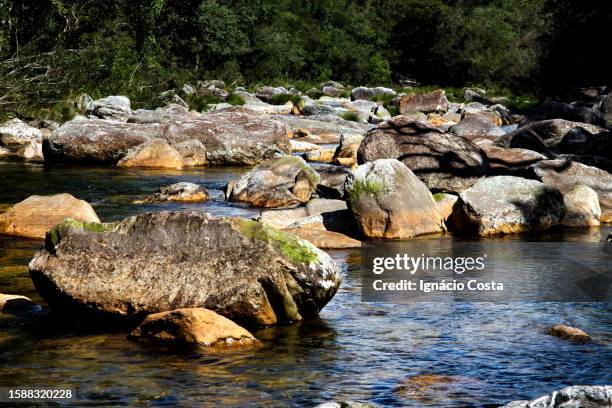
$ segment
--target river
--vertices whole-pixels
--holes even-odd
[[[84,332],[66,323],[25,330],[0,320],[0,386],[69,386],[77,391],[78,400],[64,404],[78,406],[279,406],[312,406],[323,401],[347,399],[369,401],[385,406],[470,407],[493,407],[512,400],[534,398],[570,384],[612,384],[612,305],[608,303],[435,303],[389,304],[361,302],[360,290],[360,250],[328,251],[341,268],[343,280],[341,288],[316,321],[254,331],[264,346],[254,351],[210,352],[199,354],[182,354],[127,341],[125,332]],[[13,204],[33,194],[70,193],[91,203],[103,221],[117,220],[138,212],[165,209],[199,209],[218,215],[255,217],[257,210],[223,201],[222,188],[228,180],[236,179],[246,168],[232,168],[177,171],[129,170],[59,166],[46,169],[40,164],[0,163],[0,203]],[[0,293],[22,294],[42,303],[29,278],[27,265],[40,242],[0,236]],[[211,194],[211,200],[202,204],[131,205],[131,201],[154,192],[158,187],[178,181],[188,181],[204,185]],[[403,378],[425,374],[445,375],[456,379],[429,392],[401,392],[397,389]],[[537,237],[512,237],[505,240],[563,240],[598,241],[612,230],[608,227],[590,230],[553,232]],[[544,334],[547,327],[565,321],[588,332],[597,341],[587,344],[573,344]],[[505,238],[490,238],[479,241],[482,248]],[[433,237],[444,242],[453,243],[452,237]],[[501,251],[499,244],[489,246],[491,251]]]

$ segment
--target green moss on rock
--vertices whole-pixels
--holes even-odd
[[[237,228],[250,239],[255,239],[269,244],[284,255],[288,259],[295,263],[305,263],[316,262],[319,258],[318,254],[314,251],[315,247],[293,235],[276,229],[262,223],[255,221],[238,218],[233,218],[232,221]]]
[[[348,192],[350,201],[354,201],[358,199],[362,194],[366,193],[374,195],[384,194],[387,190],[383,183],[371,180],[365,180],[367,181],[359,180],[355,180],[352,185]]]
[[[70,228],[79,229],[83,231],[99,233],[115,230],[116,223],[107,223],[85,222],[75,220],[71,218],[67,218],[49,230],[46,235],[46,243],[54,247],[59,243],[63,234]]]

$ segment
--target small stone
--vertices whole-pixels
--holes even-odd
[[[141,200],[137,200],[132,203],[136,204],[167,202],[204,202],[209,198],[205,188],[197,184],[185,182],[180,182],[168,186],[162,187],[154,194]]]
[[[589,342],[593,339],[586,333],[580,329],[564,325],[556,325],[549,329],[548,334],[559,338],[575,342],[582,343]]]

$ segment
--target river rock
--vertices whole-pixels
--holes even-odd
[[[134,204],[154,203],[165,202],[205,202],[208,198],[208,191],[203,187],[194,183],[184,182],[180,182],[162,187],[154,194],[141,200],[134,201]]]
[[[316,188],[316,191],[319,196],[323,198],[336,199],[344,199],[345,194],[344,185],[347,177],[351,172],[348,168],[340,166],[334,165],[321,164],[316,167],[316,170],[320,177],[320,181]]]
[[[124,96],[109,96],[104,98],[96,100],[92,102],[87,113],[95,116],[101,119],[113,120],[115,121],[126,122],[132,114],[130,99]]]
[[[436,90],[432,92],[420,94],[412,93],[402,96],[399,105],[399,110],[402,115],[409,113],[416,112],[430,113],[433,112],[446,112],[448,109],[449,103],[444,94],[445,90]]]
[[[351,94],[352,99],[357,100],[370,100],[377,96],[381,96],[385,97],[392,98],[396,96],[396,92],[392,89],[383,87],[367,88],[369,87],[360,86],[352,89]]]
[[[68,316],[91,315],[105,319],[138,320],[149,314],[184,308],[205,307],[242,325],[270,325],[282,322],[297,321],[316,315],[334,295],[340,283],[339,270],[329,256],[308,242],[255,221],[236,218],[221,218],[197,211],[170,212],[166,211],[140,214],[112,224],[84,224],[73,221],[67,221],[55,227],[47,236],[44,249],[38,252],[30,263],[30,274],[37,290],[55,312]]]
[[[519,233],[534,230],[543,230],[558,224],[564,208],[563,197],[557,189],[535,180],[531,180],[510,176],[497,176],[480,179],[470,188],[462,192],[450,220],[457,232],[462,233],[475,233],[483,236],[497,234],[506,234]]]
[[[583,343],[591,341],[591,337],[586,333],[582,330],[577,328],[560,324],[561,325],[556,325],[549,329],[548,334],[562,339]]]
[[[339,143],[342,134],[347,134],[360,135],[363,137],[374,125],[360,122],[348,121],[334,115],[319,115],[306,117],[300,116],[284,116],[276,115],[272,117],[290,127],[296,138],[296,134],[308,135],[314,140],[300,139],[298,140],[308,141],[314,143]],[[318,135],[321,139],[317,140],[313,137]]]
[[[150,341],[179,346],[196,347],[216,347],[229,348],[248,346],[258,343],[257,339],[248,331],[230,320],[210,310],[203,308],[185,308],[165,312],[150,314],[143,321],[129,336],[129,339]]]
[[[523,148],[536,151],[549,156],[553,153],[559,153],[557,146],[563,139],[569,131],[577,127],[582,128],[591,133],[598,133],[604,130],[589,124],[577,122],[573,122],[561,119],[552,119],[531,123],[506,134],[497,139],[495,144],[502,147],[510,147]]]
[[[274,97],[280,95],[288,95],[289,91],[283,87],[279,87],[263,86],[256,91],[255,96],[261,100],[267,103],[271,103],[274,101]]]
[[[310,242],[318,248],[323,249],[336,249],[361,248],[361,242],[355,239],[349,237],[341,233],[313,228],[297,227],[285,229],[285,231]]]
[[[311,143],[291,139],[290,142],[292,152],[304,152],[318,150],[321,148],[318,145]]]
[[[457,202],[459,197],[456,195],[445,193],[437,193],[433,195],[433,196],[439,211],[443,218],[445,222],[448,220],[452,213],[456,202]]]
[[[565,226],[576,227],[591,227],[600,225],[601,210],[598,199],[597,193],[589,187],[584,185],[576,185],[569,191],[563,195],[565,210],[560,223]]]
[[[31,311],[37,307],[30,299],[24,296],[19,295],[3,294],[0,293],[0,313],[9,314],[19,314],[26,313]]]
[[[79,200],[69,194],[64,193],[50,196],[31,196],[10,208],[6,211],[0,214],[0,234],[11,235],[29,238],[40,239],[44,239],[47,231],[55,225],[61,222],[66,218],[71,218],[85,222],[100,222],[99,218],[89,203]]]
[[[181,155],[182,159],[182,163],[183,167],[195,167],[204,166],[206,163],[206,151],[205,147],[200,140],[193,139],[173,144],[173,148]]]
[[[505,148],[490,144],[481,143],[479,146],[486,156],[489,168],[489,173],[493,175],[510,175],[523,176],[529,173],[529,166],[539,161],[548,159],[545,155],[531,150],[518,148]]]
[[[38,129],[30,126],[18,119],[13,119],[0,125],[0,150],[4,150],[4,156],[10,158],[16,158],[31,161],[43,161],[42,148],[42,143],[43,137],[42,132]]]
[[[549,101],[529,111],[526,115],[530,121],[534,121],[550,119],[560,119],[591,124],[597,126],[605,127],[606,123],[605,116],[597,110],[591,107],[580,104],[572,103],[568,103],[557,101]]]
[[[402,116],[397,116],[369,132],[360,145],[357,158],[359,164],[380,159],[391,158],[400,160],[432,190],[448,192],[460,192],[474,184],[478,178],[486,174],[486,163],[483,153],[479,147],[463,138],[452,134],[445,133],[422,122],[408,120]]]
[[[213,165],[253,165],[269,159],[280,153],[290,153],[287,127],[266,115],[258,114],[244,108],[234,107],[168,123],[137,124],[98,120],[73,120],[56,129],[50,137],[42,142],[46,162],[72,162],[90,164],[115,164],[125,156],[129,150],[151,139],[158,138],[176,144],[192,140],[199,140],[206,149],[206,162]]]
[[[568,193],[574,187],[581,184],[589,187],[597,193],[602,212],[606,212],[612,210],[612,178],[612,174],[598,168],[571,161],[559,159],[560,160],[547,160],[538,162],[530,167],[536,177],[544,183],[558,189],[564,194]]]
[[[129,151],[117,164],[118,167],[130,168],[134,167],[147,168],[160,168],[181,169],[183,166],[183,159],[180,153],[165,140],[156,138],[137,146]]]
[[[381,159],[359,166],[355,172],[348,176],[345,187],[348,198],[349,206],[365,236],[373,238],[408,238],[423,234],[445,231],[444,221],[429,190],[409,169],[400,162],[394,159]]]
[[[169,104],[167,106],[153,110],[139,109],[133,112],[133,113],[128,120],[129,123],[139,123],[143,124],[150,123],[170,123],[177,120],[200,116],[199,113],[193,113],[186,107],[176,104]]]
[[[286,156],[259,165],[249,172],[243,175],[236,183],[228,195],[230,201],[246,202],[255,207],[285,207],[308,202],[320,179],[319,175],[300,158],[293,156]]]
[[[265,210],[260,213],[259,221],[276,228],[282,229],[287,228],[292,224],[299,220],[315,215],[333,212],[340,210],[346,210],[347,208],[346,202],[342,200],[328,199],[319,199],[321,198],[309,200],[304,206],[288,209],[272,210]]]
[[[459,136],[466,137],[476,137],[488,135],[493,129],[497,128],[497,125],[490,116],[485,114],[485,112],[473,113],[466,113],[458,124],[451,126],[450,131],[451,132]]]
[[[373,404],[355,401],[346,400],[348,401],[332,402],[326,402],[318,405],[313,408],[379,408],[379,406]]]
[[[612,404],[612,386],[608,385],[600,386],[589,386],[579,385],[564,388],[551,394],[540,397],[531,401],[514,401],[499,408],[609,408]]]
[[[609,131],[593,134],[580,127],[576,127],[568,132],[557,146],[557,150],[564,154],[587,155],[593,155],[602,157],[612,161],[612,132]]]
[[[301,157],[305,160],[309,162],[326,163],[330,163],[334,160],[335,156],[336,150],[335,148],[331,148],[327,149],[322,149],[305,152]]]

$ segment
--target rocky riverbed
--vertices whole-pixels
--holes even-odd
[[[609,304],[586,304],[548,305],[438,305],[429,308],[360,303],[357,271],[360,242],[376,239],[422,239],[452,245],[453,240],[480,240],[484,243],[510,239],[602,241],[608,233],[612,207],[611,142],[604,106],[552,103],[521,116],[469,89],[464,103],[450,103],[442,91],[400,95],[388,88],[348,88],[336,83],[323,84],[318,99],[282,88],[263,87],[253,94],[216,83],[201,83],[186,90],[201,93],[238,94],[245,103],[241,106],[211,105],[208,112],[191,112],[177,94],[168,106],[153,110],[132,110],[128,98],[110,97],[95,101],[83,96],[78,103],[83,115],[63,124],[11,121],[0,126],[0,178],[6,188],[0,193],[0,280],[3,293],[28,296],[34,302],[20,313],[2,315],[1,356],[14,359],[17,379],[33,375],[25,351],[30,350],[52,371],[54,362],[39,353],[63,341],[73,351],[81,338],[102,341],[94,350],[95,370],[105,370],[102,355],[137,351],[145,361],[138,370],[155,368],[152,358],[163,345],[164,360],[181,362],[175,353],[195,352],[199,359],[215,359],[219,374],[201,372],[190,384],[223,380],[219,395],[206,393],[207,401],[238,405],[250,403],[249,397],[224,390],[236,381],[233,370],[249,369],[259,395],[271,405],[312,404],[333,398],[360,399],[389,405],[478,406],[531,398],[547,392],[564,385],[610,383],[605,362],[610,362]],[[555,362],[562,353],[565,369],[543,374],[528,360],[545,349]],[[560,323],[579,326],[592,341],[577,345],[567,340],[572,326],[554,338],[546,330]],[[447,376],[442,385],[408,379],[419,388],[408,393],[397,391],[409,376]],[[322,377],[291,374],[296,367],[334,376],[338,381],[326,391]],[[473,348],[483,336],[486,353],[474,359],[458,351]],[[511,353],[523,378],[500,368]],[[88,399],[93,397],[99,376],[83,385]],[[267,375],[266,359],[279,369],[278,382]],[[63,372],[72,379],[86,366],[79,364]],[[494,339],[511,338],[508,349]],[[578,367],[587,365],[590,375],[579,375]],[[289,102],[278,106],[279,95],[288,95]],[[369,381],[353,377],[360,371],[368,374]],[[469,325],[473,332],[461,334],[460,325]],[[156,369],[172,382],[166,367]],[[185,401],[197,401],[199,395],[190,393]],[[134,404],[137,393],[121,401]],[[445,352],[457,363],[447,366]],[[123,343],[129,337],[142,343]],[[91,318],[97,322],[92,336]],[[148,382],[149,393],[158,388]],[[182,398],[164,392],[165,398]]]

